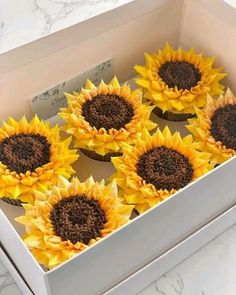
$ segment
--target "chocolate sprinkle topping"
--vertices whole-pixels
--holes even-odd
[[[193,167],[185,156],[174,150],[166,147],[162,146],[148,151],[141,156],[137,164],[137,174],[144,179],[146,183],[150,183],[154,185],[157,190],[162,189],[170,190],[174,189],[178,190],[186,185],[191,182],[193,175]]]
[[[108,131],[108,130],[113,128],[117,130],[121,129],[132,120],[134,113],[133,107],[123,98],[119,96],[115,95],[98,95],[91,100],[86,101],[83,105],[82,110],[82,114],[85,118],[85,119],[92,127],[96,127],[97,129],[104,128]]]
[[[34,172],[36,168],[40,167],[49,162],[50,162],[50,145],[47,140],[47,138],[38,134],[26,134],[23,133],[4,138],[0,143],[0,161],[5,165],[12,171],[19,173],[26,173],[27,171]]]
[[[236,105],[229,104],[221,108],[217,109],[211,119],[211,131],[210,129],[211,134],[216,141],[220,141],[227,149],[231,149],[236,150]]]
[[[60,236],[64,241],[69,240],[74,244],[78,242],[81,242],[85,244],[88,244],[90,240],[99,237],[106,221],[105,213],[104,212],[96,200],[90,200],[84,195],[81,196],[75,195],[62,200],[57,203],[52,210],[50,218],[56,235]]]
[[[188,62],[184,61],[169,61],[171,62],[167,62],[160,67],[158,73],[162,80],[167,84],[169,88],[174,88],[175,86],[179,89],[178,90],[182,89],[185,90],[185,89],[189,90],[193,87],[197,85],[197,84],[201,79],[201,75],[198,69],[192,64]]]

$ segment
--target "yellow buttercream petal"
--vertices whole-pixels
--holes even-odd
[[[24,225],[25,225],[27,234],[23,239],[25,243],[39,262],[44,264],[47,268],[52,268],[58,265],[82,251],[95,243],[129,221],[134,206],[123,204],[121,199],[119,198],[116,183],[112,182],[107,186],[105,186],[105,181],[95,182],[92,176],[83,183],[76,178],[73,178],[71,182],[59,177],[57,185],[52,190],[47,192],[44,199],[42,192],[37,192],[34,197],[34,204],[24,204],[25,215],[16,218],[16,221]],[[96,236],[86,243],[79,241],[73,243],[69,240],[65,240],[55,233],[54,226],[51,220],[51,213],[57,204],[69,197],[71,198],[80,196],[89,200],[93,200],[99,204],[101,210],[104,212],[106,219],[100,232],[100,236]]]
[[[122,152],[122,145],[125,141],[130,144],[134,144],[144,128],[151,130],[155,128],[156,124],[149,119],[151,112],[153,108],[146,104],[142,104],[142,91],[139,89],[131,90],[128,84],[121,85],[115,76],[109,84],[107,84],[102,80],[97,88],[91,81],[87,81],[84,89],[79,93],[75,95],[66,95],[69,107],[61,109],[60,116],[65,120],[66,124],[63,128],[67,133],[74,136],[76,147],[92,150],[101,155],[104,155],[108,153]],[[97,129],[88,123],[82,113],[83,104],[88,100],[90,100],[101,94],[116,95],[122,97],[126,102],[132,106],[134,114],[130,122],[118,130],[112,129],[107,130],[104,128]]]
[[[182,155],[187,159],[193,170],[192,181],[204,174],[213,168],[212,164],[209,164],[210,153],[199,153],[197,146],[191,135],[181,138],[180,133],[176,132],[172,134],[167,126],[166,126],[162,132],[159,128],[152,136],[147,130],[143,130],[142,134],[137,141],[135,146],[131,146],[127,144],[123,145],[123,154],[121,157],[113,158],[111,162],[115,165],[116,173],[110,178],[116,181],[121,190],[121,194],[120,195],[126,203],[135,205],[136,210],[141,213],[169,197],[170,195],[174,194],[177,190],[173,188],[169,190],[161,188],[161,183],[159,188],[148,182],[140,176],[138,170],[140,157],[152,150],[163,146],[169,149],[174,150]],[[150,161],[150,174],[152,164]],[[174,169],[173,164],[170,169]],[[157,163],[154,165],[158,165],[158,161]],[[184,176],[184,170],[183,172],[183,178]]]
[[[4,122],[0,129],[0,140],[18,134],[38,134],[45,137],[50,145],[50,162],[42,166],[37,168],[33,172],[28,171],[24,173],[18,173],[14,171],[10,171],[5,165],[0,164],[0,198],[6,196],[15,199],[19,199],[25,202],[31,202],[33,201],[32,197],[35,190],[44,191],[56,184],[58,178],[60,174],[69,177],[74,171],[71,166],[72,163],[77,160],[78,156],[75,150],[71,150],[69,147],[71,140],[71,138],[64,140],[58,136],[60,130],[58,126],[50,127],[50,123],[42,122],[36,114],[29,123],[24,115],[18,122],[11,117],[7,122]]]
[[[203,110],[195,109],[197,117],[193,119],[189,120],[189,125],[186,126],[189,131],[193,134],[195,141],[201,151],[206,152],[211,154],[210,159],[212,164],[218,164],[222,163],[235,155],[236,155],[236,151],[230,148],[226,148],[223,142],[215,140],[211,133],[212,123],[212,118],[217,110],[225,107],[228,105],[236,105],[236,99],[234,95],[230,89],[227,89],[226,93],[219,96],[218,99],[215,99],[209,95],[207,97],[207,103]],[[225,128],[224,123],[222,120],[222,128]]]
[[[144,96],[156,106],[164,112],[167,111],[174,113],[189,113],[194,114],[194,108],[196,107],[200,108],[205,106],[207,94],[216,95],[222,93],[224,87],[219,82],[225,77],[225,73],[222,73],[222,69],[218,68],[213,68],[214,58],[205,58],[202,53],[197,54],[193,48],[188,51],[183,50],[180,46],[177,50],[173,49],[171,45],[167,43],[164,47],[164,49],[155,54],[149,54],[145,53],[145,58],[146,62],[145,66],[136,65],[134,68],[139,75],[136,79],[136,83],[144,89]],[[189,89],[179,89],[176,87],[169,87],[163,80],[159,74],[160,67],[167,62],[189,62],[200,72],[201,76],[199,81],[194,86]]]

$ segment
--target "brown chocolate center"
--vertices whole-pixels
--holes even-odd
[[[22,133],[17,135],[13,135],[4,139],[0,143],[0,161],[5,165],[12,171],[19,173],[26,173],[26,171],[33,172],[37,168],[42,166],[50,161],[50,145],[47,140],[47,138],[38,134],[26,134]]]
[[[101,231],[103,228],[106,221],[105,213],[96,200],[90,200],[84,195],[81,196],[75,195],[62,200],[57,203],[52,210],[50,218],[56,235],[61,237],[63,241],[69,240],[74,244],[78,242],[81,242],[85,244],[88,244],[90,240],[101,236]]]
[[[236,150],[236,105],[229,104],[221,108],[217,109],[211,119],[211,131],[210,129],[211,134],[214,138],[216,141],[220,141],[227,149],[231,149]]]
[[[197,85],[197,84],[201,79],[201,75],[198,69],[192,64],[188,62],[184,61],[169,61],[171,62],[167,62],[160,67],[158,73],[162,80],[167,84],[169,88],[173,88],[176,86],[179,91],[181,89],[185,90],[185,89],[189,90],[193,87]]]
[[[119,96],[115,95],[98,95],[91,100],[87,100],[83,105],[82,110],[82,114],[85,118],[85,119],[92,127],[96,127],[97,129],[104,128],[108,131],[108,130],[113,128],[117,130],[124,128],[126,124],[127,124],[131,121],[134,114],[133,107],[123,98]]]
[[[193,168],[189,161],[185,156],[178,152],[164,146],[162,146],[148,151],[141,156],[137,164],[137,174],[144,179],[147,183],[151,183],[155,186],[157,190],[163,189],[169,190],[174,189],[178,190],[186,185],[191,182],[193,175]]]

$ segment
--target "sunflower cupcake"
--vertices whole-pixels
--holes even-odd
[[[74,172],[71,165],[78,157],[75,150],[69,150],[71,139],[62,140],[59,135],[59,128],[56,126],[51,129],[49,123],[45,123],[35,116],[29,123],[24,116],[18,122],[11,118],[1,126],[0,131],[0,198],[8,203],[19,206],[23,202],[33,202],[34,198],[33,193],[34,190],[45,191],[57,182],[59,175],[69,178]]]
[[[232,92],[228,89],[225,94],[220,96],[217,100],[212,99],[212,97],[208,96],[207,104],[203,110],[196,109],[197,119],[190,119],[187,128],[194,135],[196,142],[198,142],[200,150],[206,151],[211,153],[211,161],[215,164],[220,164],[235,155],[236,155],[236,98]]]
[[[208,93],[214,96],[219,94],[223,91],[223,87],[219,82],[226,75],[218,68],[213,68],[214,61],[214,57],[204,58],[202,54],[197,54],[193,48],[188,51],[185,51],[181,48],[175,50],[167,43],[164,49],[155,54],[145,54],[146,62],[146,66],[135,66],[135,70],[141,75],[136,80],[137,84],[141,86],[144,90],[144,96],[156,106],[154,112],[159,116],[165,119],[173,121],[182,121],[195,116],[195,107],[201,108],[205,106],[207,94]]]
[[[209,171],[212,167],[209,163],[210,154],[197,151],[191,135],[182,138],[178,132],[172,134],[166,126],[162,132],[158,129],[156,133],[151,136],[148,131],[144,130],[141,138],[137,142],[135,146],[125,145],[123,148],[123,156],[111,159],[117,171],[112,177],[121,189],[121,194],[124,198],[126,203],[135,205],[136,210],[141,213],[157,204],[202,175]]]
[[[23,239],[26,244],[39,263],[50,269],[79,253],[128,222],[130,217],[133,206],[122,204],[117,195],[117,185],[113,182],[106,186],[104,185],[104,181],[96,182],[91,177],[82,183],[76,178],[72,179],[71,183],[60,176],[57,186],[47,193],[35,192],[35,200],[34,204],[24,204],[25,215],[15,219],[21,224],[25,225],[27,234]]]
[[[153,108],[142,103],[142,91],[138,89],[131,91],[130,87],[126,84],[121,87],[116,77],[109,84],[105,84],[103,80],[97,88],[89,79],[80,93],[66,94],[68,107],[61,110],[59,114],[66,122],[65,131],[69,134],[74,136],[76,140],[76,146],[80,148],[83,153],[94,159],[102,161],[110,161],[111,157],[121,155],[122,151],[121,147],[122,143],[126,142],[133,145],[144,127],[150,130],[157,126],[148,119]]]

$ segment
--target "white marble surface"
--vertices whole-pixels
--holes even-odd
[[[226,2],[235,8],[236,8],[236,0],[225,0],[225,2]]]
[[[49,34],[83,21],[106,11],[110,10],[134,0],[0,0],[0,53],[4,52],[32,41]]]
[[[137,295],[236,295],[236,224],[224,233],[219,236],[202,248],[197,252],[157,280],[144,290]],[[0,295],[21,295],[21,293],[12,279],[0,262]]]
[[[236,225],[235,225],[219,236],[202,248],[197,252],[160,278],[150,286],[138,294],[141,295],[235,295],[236,293]]]

